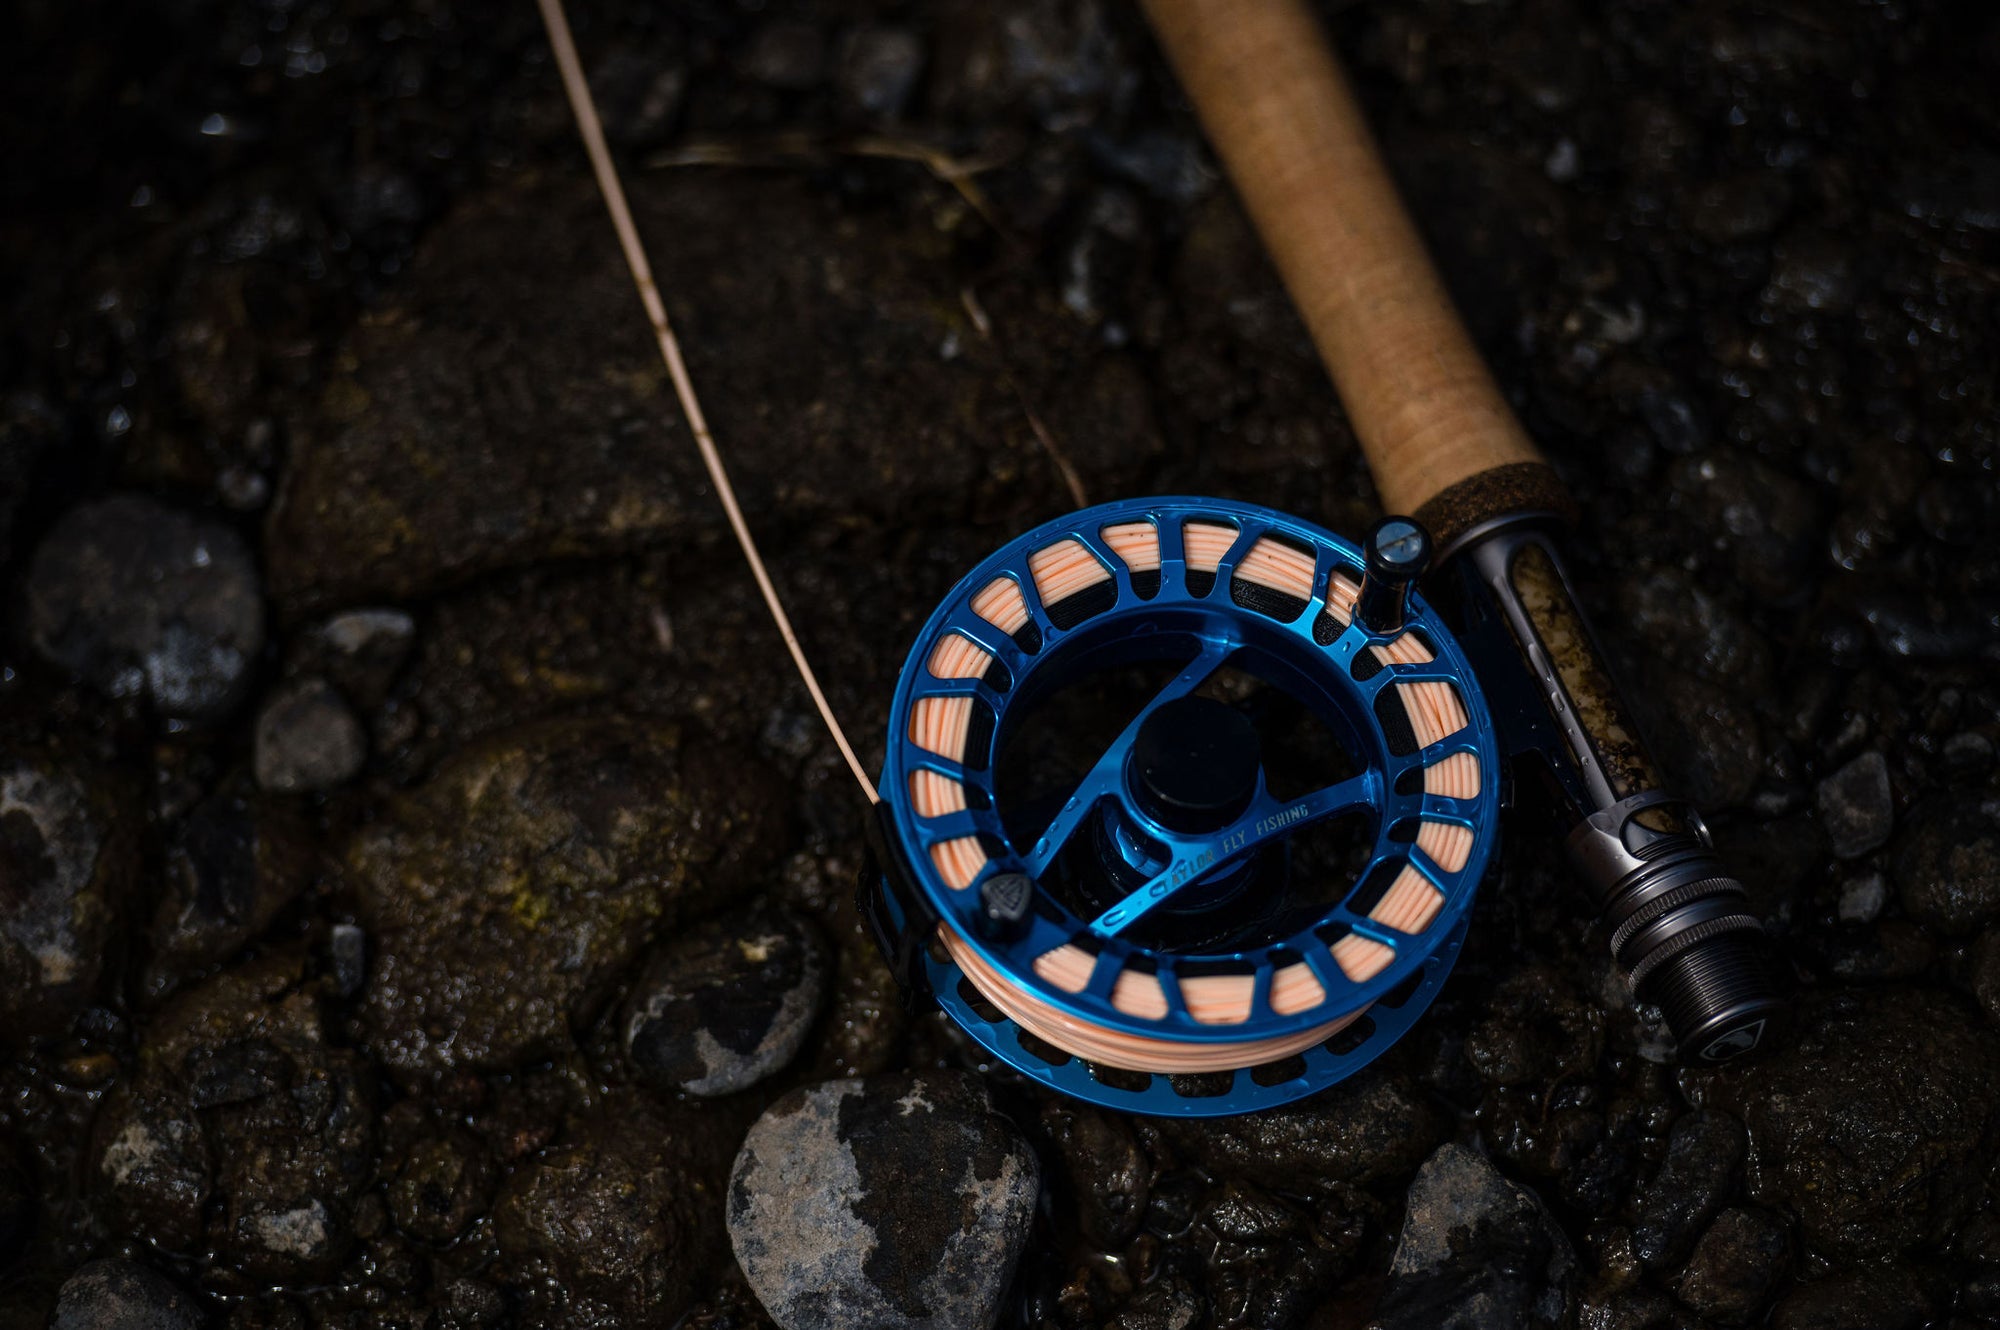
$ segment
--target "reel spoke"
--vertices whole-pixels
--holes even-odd
[[[1039,881],[1086,816],[1108,796],[1118,796],[1123,787],[1125,762],[1134,740],[1146,720],[1163,705],[1192,693],[1211,677],[1240,646],[1234,639],[1205,640],[1201,653],[1143,706],[1094,764],[1024,860],[1026,874]]]
[[[1205,838],[1166,838],[1173,857],[1168,867],[1092,921],[1090,930],[1101,935],[1115,935],[1187,885],[1277,839],[1327,817],[1372,804],[1378,787],[1371,775],[1365,773],[1289,801],[1274,800],[1262,786],[1248,811],[1229,826]]]

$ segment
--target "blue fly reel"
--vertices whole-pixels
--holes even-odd
[[[1492,724],[1464,654],[1429,606],[1405,589],[1427,552],[1420,529],[1391,521],[1371,535],[1370,554],[1312,524],[1260,507],[1199,497],[1103,504],[1044,525],[999,549],[956,586],[919,634],[894,697],[867,905],[878,935],[906,984],[925,988],[972,1037],[1022,1074],[1080,1098],[1123,1110],[1192,1117],[1256,1111],[1317,1091],[1366,1065],[1408,1029],[1434,998],[1462,945],[1469,906],[1497,842],[1500,768]]]

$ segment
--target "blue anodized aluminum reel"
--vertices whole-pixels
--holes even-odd
[[[1355,545],[1314,525],[1261,506],[1174,496],[1117,502],[1072,513],[1009,542],[964,577],[917,637],[895,693],[881,787],[890,851],[902,861],[917,908],[889,906],[898,929],[914,914],[934,918],[953,945],[929,944],[922,961],[937,1001],[972,1037],[1022,1074],[1084,1100],[1141,1113],[1202,1117],[1256,1111],[1306,1096],[1359,1070],[1408,1030],[1440,989],[1464,939],[1467,915],[1498,838],[1500,770],[1492,723],[1465,655],[1430,606],[1412,594],[1401,630],[1374,636],[1350,610],[1365,567]],[[1191,827],[1164,815],[1135,775],[1134,750],[1151,717],[1194,693],[1226,666],[1292,696],[1333,733],[1359,772],[1305,794],[1278,799],[1262,773],[1222,824]],[[997,758],[1028,709],[1085,674],[1141,660],[1180,668],[1128,723],[1044,829],[1011,838]],[[1139,923],[1211,896],[1218,915],[1247,908],[1226,886],[1252,864],[1282,863],[1287,839],[1330,817],[1366,818],[1369,866],[1308,917],[1214,947],[1163,945]],[[1030,1032],[1000,1008],[1026,1006],[1046,1016],[1043,1028],[1099,1031],[1106,1043],[1230,1061],[1236,1049],[1293,1052],[1197,1075],[1132,1069],[1118,1053],[1090,1061]],[[1092,835],[1124,856],[1109,905],[1081,909],[1046,888],[1072,841]],[[1421,747],[1400,707],[1381,706],[1385,689],[1415,683],[1447,683],[1463,707],[1464,725]],[[1369,897],[1412,868],[1435,912],[1409,933],[1370,915]],[[1220,973],[1246,997],[1223,1019],[1189,998]],[[1476,791],[1462,797],[1425,791],[1435,767],[1456,756],[1455,772],[1476,771]],[[1447,869],[1415,842],[1422,826],[1455,832],[1462,862]],[[993,927],[989,883],[1032,897],[1008,929]],[[1372,651],[1411,631],[1431,659],[1382,665]],[[1289,561],[1295,596],[1253,579],[1270,552]],[[993,999],[995,979],[1018,990]],[[957,954],[985,979],[975,985]],[[1049,963],[1068,956],[1072,975]]]

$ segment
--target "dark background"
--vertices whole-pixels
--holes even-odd
[[[482,1204],[450,1241],[418,1241],[382,1213],[413,1141],[444,1131],[504,1180],[623,1114],[687,1113],[732,1140],[765,1101],[636,1106],[603,1017],[639,963],[646,929],[745,897],[817,916],[841,955],[831,1012],[781,1087],[850,1072],[973,1060],[935,1017],[902,1018],[846,902],[859,851],[856,802],[756,604],[657,367],[530,5],[182,4],[112,7],[28,2],[1,43],[0,555],[9,619],[0,679],[0,756],[69,771],[111,835],[85,859],[95,982],[15,1010],[1,1103],[0,1306],[38,1325],[69,1269],[100,1253],[135,1254],[246,1324],[449,1323],[469,1277],[526,1324],[588,1318],[579,1254],[501,1241]],[[1208,1136],[1115,1122],[1094,1136],[1016,1085],[1000,1091],[1042,1153],[1049,1192],[1013,1301],[1060,1324],[1356,1324],[1377,1301],[1414,1168],[1442,1140],[1471,1141],[1544,1200],[1577,1256],[1555,1306],[1604,1328],[1767,1320],[1793,1327],[2000,1324],[2000,1228],[1989,1179],[2000,1099],[2000,571],[1995,394],[2000,268],[2000,23],[1983,4],[1430,3],[1326,10],[1388,156],[1501,383],[1582,500],[1577,569],[1669,767],[1712,811],[1807,995],[1799,1042],[1761,1067],[1700,1078],[1666,1066],[1538,830],[1519,827],[1437,1011],[1360,1087],[1314,1103],[1259,1170]],[[1097,3],[576,5],[571,18],[693,369],[750,515],[836,706],[873,764],[900,656],[935,599],[988,548],[1070,504],[1031,422],[1043,425],[1097,500],[1166,490],[1271,503],[1354,535],[1375,503],[1338,403],[1136,14]],[[383,927],[382,858],[477,876],[490,849],[450,841],[445,786],[514,743],[591,765],[633,727],[659,723],[717,767],[672,785],[761,800],[756,852],[676,850],[634,942],[553,998],[574,1033],[465,1064],[398,1061],[403,999],[340,977],[333,926]],[[38,643],[35,596],[94,604],[33,556],[76,504],[134,490],[242,536],[267,622],[246,671],[195,717]],[[337,1215],[333,1255],[275,1269],[243,1255],[223,1210],[272,1179],[211,1180],[204,1214],[161,1228],[166,1195],[105,1195],[101,1115],[193,1077],[227,1030],[278,1049],[282,1079],[357,1087],[354,1132],[238,1113],[212,1128],[220,1155],[311,1154],[302,1187]],[[319,796],[273,794],[250,775],[260,703],[329,676],[367,739],[362,773]],[[353,608],[403,610],[414,628],[385,664],[328,663],[322,625]],[[227,927],[177,953],[160,903],[176,883],[227,882]],[[7,857],[0,933],[33,937],[59,851]],[[738,1277],[682,1251],[699,1324],[758,1324]],[[1136,1230],[1084,1232],[1085,1197],[1136,1185]],[[475,953],[496,986],[538,990],[530,952]],[[241,1034],[242,1009],[311,1005]],[[1705,1161],[1661,1172],[1672,1140]]]

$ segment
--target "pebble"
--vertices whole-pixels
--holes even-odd
[[[1711,181],[1694,192],[1691,225],[1697,235],[1713,244],[1733,244],[1757,240],[1776,231],[1791,207],[1792,191],[1782,175],[1769,170],[1758,170]]]
[[[460,751],[390,803],[344,847],[341,868],[372,950],[361,1013],[367,1048],[390,1071],[412,1080],[443,1070],[502,1071],[561,1054],[574,1047],[572,1030],[588,1024],[655,935],[762,881],[783,846],[784,793],[755,755],[670,723],[603,717],[544,721],[502,732]]]
[[[1855,291],[1851,246],[1846,238],[1821,232],[1787,234],[1773,249],[1773,263],[1767,300],[1805,310],[1839,313],[1852,307]]]
[[[1768,1302],[1789,1272],[1792,1255],[1788,1226],[1769,1211],[1740,1207],[1724,1210],[1703,1235],[1674,1287],[1682,1303],[1698,1314],[1721,1324],[1736,1325],[1748,1323]]]
[[[1633,1244],[1635,1255],[1646,1268],[1659,1271],[1683,1259],[1708,1221],[1734,1189],[1744,1159],[1746,1142],[1742,1123],[1725,1113],[1699,1111],[1682,1116],[1675,1124],[1669,1139],[1666,1157],[1651,1182],[1637,1194],[1634,1205]]]
[[[358,708],[373,708],[381,703],[413,650],[416,636],[416,622],[408,612],[391,608],[365,608],[345,611],[327,618],[312,637],[316,669]]]
[[[5,1135],[0,1135],[0,1268],[7,1267],[27,1240],[36,1210],[35,1196],[30,1175],[24,1166],[15,1143]]]
[[[170,1250],[209,1250],[251,1279],[272,1283],[310,1282],[327,1276],[354,1249],[357,1203],[373,1182],[379,1124],[376,1071],[364,1058],[330,1039],[319,987],[307,977],[303,948],[281,948],[226,970],[175,997],[150,1022],[135,1065],[100,1106],[82,1164],[101,1213],[121,1231]]]
[[[1928,1321],[1932,1305],[1913,1271],[1897,1262],[1870,1262],[1857,1268],[1852,1266],[1837,1267],[1821,1278],[1793,1289],[1780,1303],[1770,1319],[1773,1330],[1914,1330]]]
[[[1255,1114],[1194,1120],[1161,1119],[1157,1127],[1178,1147],[1217,1173],[1235,1176],[1278,1190],[1363,1185],[1408,1176],[1449,1133],[1448,1119],[1430,1095],[1405,1074],[1378,1063],[1308,1099]]]
[[[1257,1326],[1298,1326],[1323,1305],[1359,1246],[1364,1220],[1347,1213],[1338,1202],[1324,1206],[1316,1216],[1309,1216],[1301,1207],[1253,1186],[1230,1181],[1214,1192],[1198,1220],[1197,1244],[1208,1253],[1206,1286],[1213,1300],[1238,1323]]]
[[[294,810],[232,782],[199,804],[180,824],[166,851],[163,893],[150,929],[151,953],[142,976],[142,989],[150,999],[159,999],[184,980],[230,958],[265,931],[298,896],[311,877],[313,848],[310,830]]]
[[[329,930],[328,945],[336,991],[342,998],[351,998],[359,994],[365,985],[367,976],[367,939],[365,930],[351,923],[338,923]]]
[[[493,1232],[501,1252],[519,1273],[520,1282],[549,1281],[566,1296],[562,1324],[668,1326],[687,1309],[697,1290],[712,1280],[723,1252],[717,1200],[727,1162],[728,1137],[714,1117],[674,1111],[627,1093],[569,1125],[557,1147],[515,1171],[503,1186],[493,1210]]]
[[[120,1259],[100,1259],[80,1267],[61,1287],[54,1313],[48,1323],[49,1330],[199,1330],[206,1320],[197,1301],[171,1280],[143,1265]]]
[[[1043,1102],[1039,1125],[1041,1133],[1062,1161],[1067,1210],[1075,1215],[1081,1235],[1100,1251],[1118,1252],[1136,1236],[1149,1206],[1152,1166],[1125,1116],[1101,1112],[1080,1101],[1051,1097]]]
[[[1698,524],[1700,537],[1726,553],[1741,585],[1757,598],[1784,603],[1804,590],[1823,559],[1824,521],[1817,492],[1807,483],[1761,459],[1718,449],[1678,459],[1670,471],[1671,489]]]
[[[1938,948],[1928,933],[1904,919],[1879,919],[1872,928],[1844,929],[1826,939],[1820,949],[1827,968],[1836,977],[1855,982],[1885,982],[1914,979],[1923,974],[1936,958]]]
[[[772,87],[789,91],[803,91],[813,87],[823,79],[827,55],[825,34],[818,25],[804,21],[782,19],[768,22],[756,32],[737,62],[743,75]]]
[[[1896,847],[1893,872],[1904,910],[1920,924],[1946,936],[1965,936],[2000,918],[2000,801],[1968,791],[1942,791],[1928,796],[1913,810]]]
[[[1701,1104],[1734,1111],[1746,1124],[1755,1166],[1746,1179],[1752,1200],[1794,1214],[1808,1244],[1830,1259],[1867,1259],[1940,1241],[1978,1204],[1991,1134],[2000,1115],[2000,1038],[1985,1029],[1952,997],[1924,990],[1877,988],[1827,992],[1801,1000],[1794,1035],[1769,1057],[1737,1071],[1687,1074],[1685,1090]]]
[[[1958,775],[1969,778],[1985,774],[1993,764],[1995,752],[1993,743],[1983,734],[1973,731],[1965,731],[1949,737],[1942,746],[1941,754],[1948,768]]]
[[[1817,808],[1835,856],[1842,859],[1856,859],[1888,841],[1894,822],[1893,802],[1886,759],[1881,752],[1872,750],[1857,757],[1818,784]]]
[[[1506,1179],[1480,1155],[1458,1144],[1445,1144],[1425,1162],[1409,1189],[1403,1226],[1372,1330],[1520,1330],[1567,1325],[1574,1314],[1575,1257],[1567,1238],[1532,1191]]]
[[[265,624],[261,585],[250,549],[232,529],[138,495],[120,495],[79,505],[62,517],[37,549],[28,573],[26,619],[30,640],[42,656],[115,697],[142,696],[167,717],[218,720],[239,700],[264,642]]]
[[[641,1083],[703,1096],[727,1095],[746,1089],[787,1065],[800,1050],[825,1000],[828,972],[826,949],[816,929],[801,917],[785,915],[767,923],[739,914],[710,922],[681,935],[657,952],[626,1001],[622,1025],[626,1056]]]
[[[257,718],[254,739],[254,769],[259,786],[276,793],[323,793],[344,784],[358,774],[367,756],[367,739],[360,722],[344,698],[323,679],[312,678],[285,684],[266,700]]]
[[[775,1103],[753,1126],[738,1153],[729,1185],[726,1222],[738,1262],[763,1305],[786,1330],[839,1330],[863,1324],[877,1330],[987,1330],[997,1322],[1012,1274],[1027,1240],[1040,1186],[1037,1160],[1013,1124],[993,1111],[981,1084],[960,1072],[918,1072],[830,1082],[795,1090]]]
[[[1839,919],[1844,922],[1870,924],[1880,917],[1888,898],[1888,883],[1883,873],[1873,872],[1848,880],[1842,887],[1837,909]]]
[[[855,29],[843,43],[835,84],[843,103],[854,112],[873,120],[895,120],[902,115],[924,69],[927,53],[918,34],[904,27],[873,25]]]
[[[497,1179],[497,1167],[481,1142],[469,1132],[460,1129],[418,1139],[404,1151],[387,1188],[387,1204],[399,1230],[412,1238],[442,1246],[454,1241],[487,1212]]]
[[[1984,932],[1967,951],[1967,981],[1974,997],[1992,1024],[2000,1028],[2000,927]]]
[[[65,752],[33,750],[0,755],[0,1038],[56,1032],[91,999],[120,928],[140,867],[137,844],[129,829],[137,819],[125,808],[118,787],[92,764]]]

